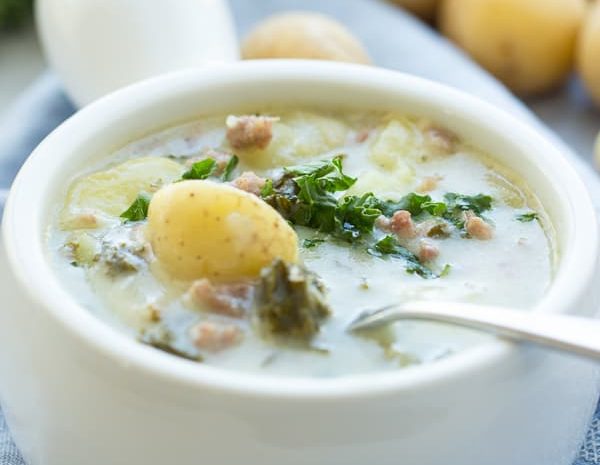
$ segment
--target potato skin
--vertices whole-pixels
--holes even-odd
[[[258,277],[262,268],[268,265],[277,257],[289,262],[298,261],[298,246],[296,233],[276,211],[257,197],[228,185],[202,180],[190,180],[169,185],[158,191],[153,197],[149,207],[146,235],[162,268],[173,277],[183,280],[206,278],[219,282],[225,282]]]
[[[466,51],[485,68],[497,77],[515,92],[521,95],[529,95],[543,93],[561,84],[572,70],[577,34],[586,9],[586,0],[444,0],[439,13],[439,24],[442,32]]]
[[[277,58],[299,58],[328,60],[369,64],[370,60],[366,50],[360,42],[346,27],[334,20],[322,14],[298,11],[273,15],[261,22],[250,32],[242,43],[241,52],[243,59]]]
[[[579,38],[577,49],[577,66],[585,86],[598,106],[600,103],[600,2],[597,1],[591,8],[581,32]]]

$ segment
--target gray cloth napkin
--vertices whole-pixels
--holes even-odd
[[[530,112],[525,105],[511,95],[506,89],[450,44],[428,27],[392,6],[372,0],[230,0],[240,36],[244,35],[258,20],[274,12],[292,9],[308,9],[320,11],[335,16],[364,41],[374,61],[377,65],[418,75],[465,90],[493,103],[534,126],[561,147],[579,171],[592,194],[596,207],[600,212],[600,185],[594,172],[553,133]],[[15,103],[0,120],[0,205],[14,176],[29,153],[50,131],[73,113],[74,109],[64,94],[57,78],[48,72],[38,79]],[[597,412],[586,437],[578,459],[574,465],[600,464],[600,412]],[[20,465],[24,463],[11,440],[4,420],[0,415],[0,465]],[[535,102],[537,111],[550,121],[561,124],[561,117],[569,105],[568,98],[564,96],[557,100]]]

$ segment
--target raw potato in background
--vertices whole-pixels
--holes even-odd
[[[443,0],[438,18],[441,31],[475,58],[479,63],[502,81],[517,94],[524,95],[538,94],[550,90],[563,82],[572,70],[577,35],[586,9],[586,0]]]
[[[408,10],[420,17],[428,21],[432,21],[436,16],[436,11],[439,4],[441,0],[390,0],[391,2]]]
[[[585,85],[595,102],[600,106],[600,2],[596,1],[590,9],[580,34],[577,53],[578,69]],[[595,152],[598,158],[598,145]]]
[[[369,64],[370,60],[364,47],[360,42],[346,27],[334,20],[324,15],[310,12],[290,12],[271,16],[258,24],[248,35],[242,44],[241,54],[243,59],[277,58],[297,58],[318,59]]]

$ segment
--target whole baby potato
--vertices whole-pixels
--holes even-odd
[[[579,71],[586,87],[597,104],[600,105],[600,3],[596,2],[591,8],[580,34],[577,53],[577,62]]]
[[[572,69],[577,34],[586,9],[586,0],[444,0],[440,12],[439,19],[442,32],[464,49],[485,68],[497,77],[516,93],[523,95],[537,94],[550,90],[563,82]]]
[[[241,53],[243,59],[280,58],[295,58],[318,59],[369,64],[370,60],[365,49],[358,39],[345,27],[336,21],[322,14],[298,11],[273,15],[260,23],[250,32],[243,42]]]
[[[173,277],[184,280],[203,278],[224,282],[257,277],[263,267],[269,265],[276,257],[288,262],[295,262],[298,257],[297,234],[275,210],[257,197],[228,185],[202,180],[190,180],[171,184],[159,190],[153,197],[149,205],[146,235],[162,268]]]
[[[410,11],[421,18],[429,21],[435,18],[438,5],[440,4],[439,0],[391,0],[391,2],[396,4]]]

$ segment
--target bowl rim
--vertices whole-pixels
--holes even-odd
[[[561,252],[562,262],[548,291],[532,311],[566,311],[569,305],[577,302],[591,281],[596,264],[598,240],[595,212],[585,186],[559,149],[534,130],[508,113],[478,98],[445,85],[399,72],[367,66],[307,60],[255,60],[199,69],[179,71],[146,80],[109,94],[81,110],[58,127],[35,149],[16,177],[5,208],[2,234],[9,264],[23,292],[82,344],[132,370],[179,385],[225,392],[241,396],[327,400],[376,395],[401,390],[417,390],[426,385],[444,384],[454,377],[475,376],[477,372],[518,354],[516,345],[497,340],[465,350],[445,359],[388,373],[344,376],[330,379],[278,377],[247,373],[198,364],[171,356],[142,345],[87,310],[59,285],[44,249],[44,233],[34,228],[36,214],[18,214],[38,208],[43,188],[53,180],[40,181],[38,173],[56,157],[67,157],[56,150],[72,131],[93,131],[94,121],[112,117],[122,111],[147,105],[183,92],[193,92],[217,82],[238,85],[263,79],[304,79],[318,83],[381,86],[392,92],[408,91],[426,100],[436,99],[436,105],[474,116],[486,114],[484,125],[510,129],[511,137],[529,141],[539,148],[555,179],[545,179],[549,184],[562,183],[574,222],[572,226],[573,241]],[[541,156],[535,162],[541,166]]]

